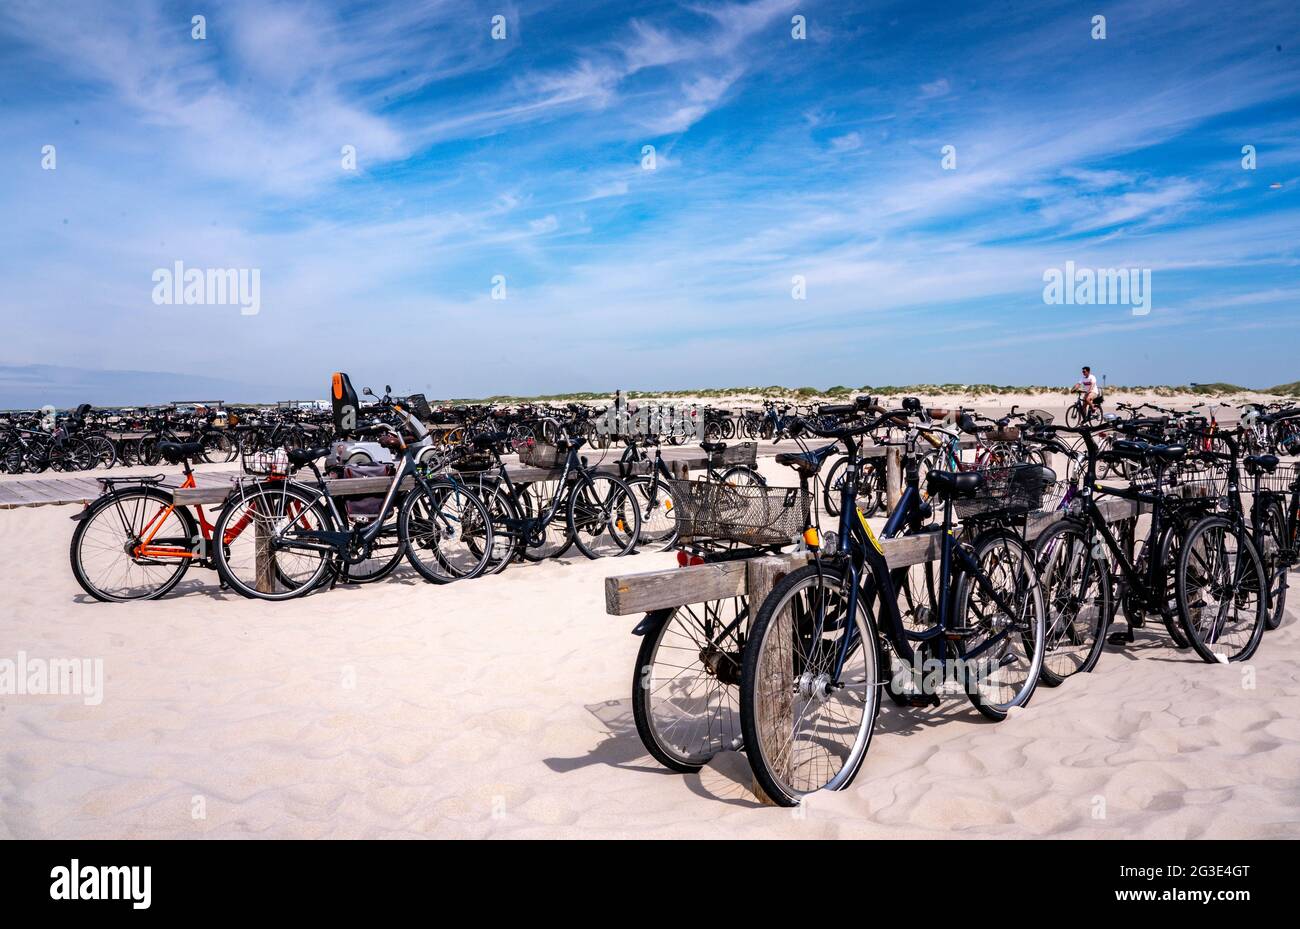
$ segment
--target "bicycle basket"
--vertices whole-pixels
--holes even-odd
[[[1081,513],[1083,506],[1083,498],[1069,481],[1063,478],[1053,482],[1045,483],[1040,507],[1042,511],[1051,513],[1061,511],[1071,515]],[[1075,491],[1068,504],[1064,503],[1073,488]]]
[[[549,469],[558,468],[563,462],[565,454],[554,445],[534,440],[530,440],[519,447],[519,455],[521,463],[535,467]]]
[[[1279,464],[1272,473],[1265,473],[1260,475],[1260,490],[1278,493],[1289,493],[1300,479],[1300,466],[1293,464]],[[1242,487],[1250,489],[1254,489],[1254,477],[1244,475]]]
[[[285,476],[289,470],[289,463],[285,449],[281,447],[270,450],[258,450],[254,451],[246,449],[241,450],[241,464],[244,472],[250,475],[261,476]]]
[[[783,545],[798,539],[810,521],[810,494],[798,488],[789,488],[736,485],[706,481],[670,480],[669,484],[674,513],[679,530],[679,542],[683,544],[700,541],[727,541],[756,546]]]
[[[1170,474],[1166,488],[1171,494],[1187,499],[1210,499],[1224,496],[1227,492],[1227,470],[1220,467],[1184,467]]]
[[[954,511],[959,520],[968,521],[987,517],[1023,514],[1041,509],[1045,486],[1045,468],[1034,464],[1018,464],[1006,467],[979,469],[983,478],[973,497],[953,499]]]

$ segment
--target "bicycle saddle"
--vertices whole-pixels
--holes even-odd
[[[1163,462],[1173,462],[1181,460],[1185,457],[1187,451],[1186,447],[1181,445],[1160,444],[1149,447],[1151,454],[1157,459]]]
[[[722,442],[702,441],[701,446],[702,450],[709,453],[722,452],[728,447],[726,442]]]
[[[1148,443],[1135,440],[1116,440],[1108,451],[1113,455],[1117,457],[1140,462],[1146,458],[1151,452],[1152,448]]]
[[[488,434],[480,435],[473,438],[472,443],[474,447],[481,450],[485,450],[493,447],[508,440],[509,434],[505,432],[495,432]]]
[[[1271,454],[1249,455],[1243,460],[1248,473],[1254,475],[1258,473],[1274,473],[1279,463],[1278,456]]]
[[[170,463],[176,464],[185,459],[202,454],[202,444],[198,442],[188,442],[180,443],[164,441],[157,445],[159,454]]]
[[[329,447],[318,447],[309,449],[291,448],[286,450],[286,457],[292,466],[301,467],[326,455],[329,451]]]
[[[777,464],[790,467],[802,476],[807,477],[815,476],[828,458],[835,452],[838,446],[834,442],[821,448],[799,453],[779,453],[774,457]]]
[[[932,496],[942,496],[953,498],[973,497],[983,482],[984,477],[982,473],[977,471],[958,472],[932,471],[927,476],[927,491]]]

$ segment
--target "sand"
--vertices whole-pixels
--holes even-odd
[[[1163,633],[1140,631],[1135,646],[1106,650],[1095,672],[1037,692],[1031,704],[998,725],[984,720],[960,697],[931,710],[884,707],[865,767],[848,791],[814,796],[797,811],[760,806],[754,799],[744,755],[725,753],[696,776],[668,773],[646,755],[633,728],[631,704],[636,618],[605,614],[602,582],[606,575],[671,567],[671,553],[593,562],[577,556],[446,587],[431,587],[405,568],[381,585],[325,591],[290,603],[255,603],[218,589],[214,573],[195,569],[168,600],[135,604],[88,603],[67,566],[72,506],[0,511],[0,658],[102,658],[105,680],[102,704],[88,706],[80,695],[0,697],[0,838],[233,837],[1043,837],[1066,838],[1300,837],[1300,627],[1293,609],[1248,666],[1211,666],[1168,647]]]

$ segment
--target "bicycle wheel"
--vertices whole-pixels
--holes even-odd
[[[206,432],[201,440],[203,460],[210,463],[223,463],[231,461],[237,453],[237,449],[228,436],[219,432]]]
[[[1283,618],[1288,586],[1288,565],[1281,554],[1287,547],[1287,522],[1285,513],[1280,501],[1272,500],[1267,504],[1258,532],[1260,541],[1258,548],[1265,575],[1269,597],[1266,618],[1266,628],[1272,630],[1279,627]]]
[[[986,577],[988,589],[973,574],[964,572],[958,577],[953,602],[954,614],[959,625],[971,631],[960,640],[958,647],[966,692],[973,705],[986,717],[995,721],[1004,719],[1011,708],[1027,706],[1038,682],[1044,658],[1045,606],[1033,555],[1016,536],[998,533],[976,541],[974,555],[979,571]]]
[[[1204,661],[1211,663],[1248,660],[1254,653],[1264,632],[1266,606],[1264,569],[1254,545],[1244,529],[1221,516],[1208,516],[1197,522],[1189,532],[1180,552],[1176,575],[1176,585],[1179,614],[1188,641]]]
[[[722,475],[722,481],[733,486],[750,487],[765,487],[767,483],[757,470],[747,465],[736,465],[726,471]]]
[[[743,744],[739,706],[739,689],[748,621],[747,599],[733,598],[664,609],[646,617],[650,630],[643,636],[636,663],[632,692],[634,721],[641,740],[653,757],[667,768],[683,773],[696,772],[721,750],[739,750]]]
[[[744,743],[755,778],[773,803],[794,807],[805,795],[823,789],[841,790],[852,782],[865,758],[879,706],[881,675],[874,618],[864,599],[859,598],[855,617],[848,617],[848,598],[843,575],[831,567],[810,565],[792,572],[773,589],[757,612],[744,653],[740,703]],[[856,639],[848,646],[843,667],[836,669],[843,640],[852,628]]]
[[[96,500],[78,522],[70,544],[69,555],[74,576],[82,588],[95,599],[108,602],[125,602],[158,598],[173,589],[184,576],[192,560],[193,541],[199,534],[194,519],[185,508],[172,508],[172,494],[153,487],[138,486],[121,488]],[[150,551],[142,552],[140,547],[144,538],[149,538]]]
[[[515,503],[528,528],[529,538],[521,541],[520,554],[523,559],[532,562],[539,562],[549,558],[561,557],[573,545],[573,536],[568,523],[563,499],[557,503],[554,497],[565,490],[557,481],[544,480],[516,485]],[[536,524],[551,508],[555,504],[555,515],[543,528]]]
[[[484,574],[495,574],[500,572],[517,558],[520,545],[520,534],[521,516],[513,499],[504,485],[498,482],[481,481],[472,485],[475,493],[485,503],[492,522],[492,548]],[[478,536],[470,536],[471,547],[480,543]]]
[[[485,504],[464,487],[448,481],[432,481],[411,491],[403,502],[398,515],[398,534],[406,548],[407,561],[428,581],[439,584],[476,577],[486,569],[492,552],[493,529],[491,516]]]
[[[249,598],[279,601],[303,596],[324,582],[331,575],[334,553],[305,547],[321,543],[318,533],[335,531],[334,519],[326,504],[312,490],[284,481],[255,484],[234,492],[223,508],[213,530],[214,545],[213,557],[222,580],[239,594]]]
[[[101,435],[88,435],[83,439],[89,451],[92,460],[91,467],[98,469],[110,469],[117,461],[116,450],[111,440]]]
[[[1094,558],[1090,542],[1083,528],[1073,523],[1063,521],[1042,534],[1037,541],[1034,554],[1047,610],[1044,657],[1040,680],[1046,685],[1054,687],[1073,674],[1091,672],[1098,661],[1105,644],[1105,635],[1111,612],[1111,590],[1109,568],[1104,558]]]
[[[371,545],[369,556],[358,563],[347,565],[347,580],[352,583],[364,584],[378,581],[390,575],[397,567],[405,554],[405,548],[400,539],[396,519],[390,517]]]
[[[1070,427],[1077,427],[1082,424],[1083,416],[1081,406],[1078,402],[1068,408],[1065,415],[1066,421],[1066,425]]]
[[[670,549],[677,543],[678,525],[673,510],[673,503],[669,486],[661,480],[656,484],[652,476],[641,476],[628,479],[627,483],[640,514],[641,522],[639,543],[663,551]]]
[[[606,474],[591,474],[588,481],[580,481],[572,486],[568,500],[567,517],[570,533],[581,552],[590,559],[622,556],[632,551],[638,539],[641,523],[639,506],[627,484],[619,478]]]

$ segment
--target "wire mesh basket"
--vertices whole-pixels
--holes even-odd
[[[983,476],[974,496],[953,499],[954,512],[960,520],[966,521],[994,516],[1021,515],[1041,509],[1046,485],[1044,467],[1034,464],[1018,464],[1006,467],[981,469],[977,472]]]
[[[678,539],[681,544],[705,541],[723,541],[758,546],[785,545],[799,538],[810,523],[811,494],[799,488],[735,485],[714,481],[670,480],[669,484],[674,513],[679,531]]]
[[[551,469],[559,467],[563,463],[565,453],[553,444],[530,439],[520,445],[518,452],[521,463],[535,467]]]
[[[1272,473],[1262,473],[1259,477],[1259,490],[1277,493],[1290,493],[1300,479],[1300,465],[1294,464],[1279,464]],[[1250,475],[1243,475],[1242,486],[1246,489],[1251,490],[1255,489],[1255,477]]]
[[[1051,482],[1045,482],[1040,508],[1044,512],[1062,512],[1072,515],[1077,515],[1083,512],[1083,498],[1075,484],[1065,479],[1059,479]]]
[[[250,475],[269,477],[286,475],[289,471],[290,466],[285,448],[281,447],[273,449],[241,449],[241,465],[244,472]]]
[[[1207,498],[1219,498],[1227,493],[1228,476],[1226,467],[1200,462],[1191,462],[1169,473],[1165,486],[1166,492],[1186,499]]]

